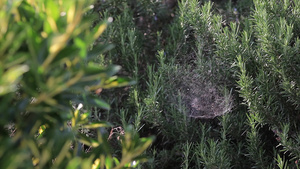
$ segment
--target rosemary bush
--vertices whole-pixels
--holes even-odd
[[[132,77],[138,83],[130,87],[103,91],[100,95],[111,103],[111,109],[107,111],[99,110],[108,121],[112,121],[114,125],[123,126],[130,123],[143,136],[154,134],[158,137],[146,154],[153,157],[153,161],[138,165],[139,168],[274,168],[297,168],[299,160],[299,102],[299,69],[300,3],[295,0],[255,0],[251,1],[241,0],[231,1],[183,0],[179,1],[167,0],[115,1],[98,1],[97,11],[102,19],[112,16],[114,21],[97,41],[100,44],[111,42],[117,47],[99,56],[95,61],[101,65],[107,65],[115,63],[123,67],[120,74]]]

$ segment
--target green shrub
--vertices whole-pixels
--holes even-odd
[[[299,12],[300,6],[299,2],[283,1],[276,2],[274,1],[254,1],[255,9],[253,12],[253,24],[252,22],[253,31],[244,31],[243,35],[254,38],[248,38],[248,44],[255,42],[255,45],[248,46],[254,51],[252,55],[238,55],[237,62],[240,69],[239,81],[240,93],[248,107],[249,111],[249,123],[252,130],[248,133],[249,143],[249,148],[252,149],[258,145],[254,141],[259,141],[262,146],[264,144],[258,131],[262,129],[262,126],[269,126],[277,138],[280,151],[288,152],[289,159],[296,161],[300,158],[298,150],[290,147],[298,147],[300,142],[298,130],[299,98],[299,78],[298,74],[299,70],[299,40],[298,33],[296,28],[300,25],[297,19],[293,19],[299,17]],[[268,150],[259,149],[250,153],[251,156],[256,157],[260,156],[264,159],[266,159],[262,153]],[[254,158],[256,165],[262,167],[267,164],[262,161]],[[252,60],[251,65],[247,64],[249,60]]]
[[[162,93],[178,81],[184,83],[187,76],[193,76],[193,71],[187,68],[192,68],[204,79],[206,84],[212,83],[217,86],[224,85],[231,90],[234,97],[234,109],[231,113],[220,118],[221,122],[216,126],[212,123],[208,124],[214,129],[205,136],[211,137],[190,150],[195,152],[198,159],[192,158],[190,164],[201,162],[198,167],[208,168],[217,166],[223,168],[249,166],[260,168],[274,168],[280,160],[287,166],[296,167],[299,159],[299,136],[298,132],[299,108],[299,32],[299,1],[254,1],[251,13],[247,18],[241,18],[238,22],[222,25],[222,17],[212,12],[213,5],[209,2],[201,6],[201,2],[194,0],[180,1],[178,16],[183,31],[178,32],[182,33],[188,43],[181,42],[190,48],[186,55],[179,55],[183,57],[175,67],[180,67],[169,72],[179,75],[186,69],[188,73],[184,76],[171,76],[174,80],[170,83],[161,82]],[[177,117],[173,119],[177,124],[170,123],[168,132],[164,133],[171,136],[173,130],[177,138],[182,137],[188,139],[178,126],[185,121],[185,118]],[[194,85],[209,93],[207,89],[198,84],[199,80],[193,77],[194,82],[185,84],[189,86]],[[210,155],[217,156],[221,158],[205,158]],[[160,75],[164,79],[168,79],[168,74]],[[169,63],[165,63],[165,68],[170,69]],[[176,145],[183,143],[178,139]],[[162,131],[168,127],[162,125]],[[190,57],[193,62],[186,62]],[[283,151],[286,157],[281,158]],[[165,102],[159,100],[158,105]],[[222,121],[227,118],[227,123]],[[175,91],[181,88],[175,87]],[[195,92],[187,94],[195,95]],[[169,88],[167,94],[171,93]],[[193,125],[189,122],[188,126]]]
[[[125,78],[120,78],[114,75],[119,71],[120,66],[111,65],[105,67],[93,62],[95,56],[99,56],[105,51],[111,48],[111,45],[99,44],[95,46],[93,44],[107,27],[110,19],[92,27],[92,22],[96,19],[91,10],[93,1],[25,1],[4,1],[0,2],[0,87],[0,128],[1,132],[0,141],[0,168],[109,168],[118,168],[134,166],[132,162],[144,161],[139,155],[151,144],[153,138],[140,138],[137,132],[130,126],[125,129],[125,134],[121,136],[121,145],[122,157],[115,157],[107,141],[104,127],[111,127],[110,123],[103,121],[90,121],[91,115],[90,107],[97,107],[103,109],[110,109],[109,105],[92,92],[100,88],[105,89],[127,85],[133,82]],[[94,139],[83,134],[83,129],[92,129],[95,134]],[[87,151],[89,147],[89,152],[85,154],[83,150]]]
[[[102,65],[117,63],[123,67],[121,74],[131,76],[137,81],[137,85],[123,89],[104,91],[100,95],[112,104],[110,111],[98,111],[115,124],[120,125],[132,124],[143,135],[157,134],[157,139],[151,150],[146,152],[154,157],[154,161],[138,166],[142,168],[275,168],[297,168],[299,160],[299,95],[299,57],[300,13],[299,2],[295,0],[270,0],[254,1],[238,0],[216,1],[212,2],[207,0],[182,0],[177,2],[178,8],[168,9],[163,6],[175,0],[144,0],[138,1],[112,0],[102,1],[98,0],[100,18],[114,17],[114,22],[97,41],[97,43],[113,42],[116,46],[113,50],[99,56],[94,60]]]

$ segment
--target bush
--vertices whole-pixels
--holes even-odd
[[[93,6],[91,1],[6,1],[0,3],[0,66],[0,107],[1,111],[0,118],[0,128],[1,132],[0,141],[0,168],[105,168],[116,168],[129,167],[133,165],[132,161],[138,162],[143,159],[139,156],[151,143],[154,138],[140,138],[137,132],[130,126],[125,129],[125,134],[121,136],[121,143],[122,157],[114,157],[106,137],[104,127],[111,127],[111,124],[105,121],[97,121],[91,122],[91,106],[103,109],[110,109],[109,105],[92,92],[97,89],[105,89],[133,84],[131,80],[114,76],[120,70],[120,66],[112,65],[105,67],[93,62],[95,57],[110,49],[112,45],[99,44],[95,46],[94,42],[108,26],[110,18],[92,28],[92,23],[96,18],[90,10]],[[96,133],[94,139],[83,134],[83,129],[91,129]],[[83,151],[89,149],[88,154]]]
[[[256,1],[237,0],[217,1],[183,0],[176,2],[172,0],[151,1],[147,0],[136,1],[116,0],[99,1],[96,6],[102,20],[112,15],[114,21],[97,41],[98,45],[111,41],[117,46],[104,54],[97,56],[94,60],[101,65],[107,65],[115,63],[124,67],[120,73],[127,76],[131,76],[137,81],[137,85],[120,89],[104,90],[100,95],[110,102],[111,107],[109,111],[97,109],[93,111],[119,126],[133,124],[135,129],[142,135],[156,134],[157,138],[152,147],[147,153],[153,156],[154,161],[137,166],[144,168],[245,168],[253,167],[260,168],[297,168],[299,160],[299,126],[297,122],[299,118],[299,20],[299,2],[291,0],[269,0]],[[177,4],[178,8],[168,7],[168,4]],[[116,132],[122,132],[121,128],[114,128]]]
[[[170,39],[182,36],[180,49],[186,49],[187,54],[180,53],[179,57],[170,62],[159,62],[157,78],[149,78],[148,85],[158,81],[160,83],[157,88],[160,94],[155,98],[162,98],[154,101],[156,107],[162,109],[163,114],[153,125],[160,121],[159,131],[163,131],[165,141],[177,149],[179,144],[184,146],[184,152],[180,155],[185,155],[189,152],[189,157],[183,158],[184,162],[189,161],[190,167],[203,168],[231,168],[255,167],[259,168],[290,167],[298,167],[299,157],[299,127],[297,123],[299,119],[299,31],[299,11],[300,7],[298,1],[253,1],[253,7],[249,16],[237,17],[237,20],[223,25],[222,17],[212,10],[214,6],[210,1],[201,5],[202,1],[192,0],[182,0],[179,4],[178,18],[172,23],[183,29],[178,29],[177,36],[171,35]],[[224,86],[232,91],[234,109],[230,113],[204,123],[208,124],[209,132],[203,133],[196,132],[202,124],[195,124],[192,119],[186,123],[186,117],[179,116],[169,115],[177,111],[169,109],[174,102],[177,107],[182,107],[182,100],[170,99],[172,103],[166,104],[166,95],[183,91],[176,85],[176,81],[187,86],[197,86],[201,92],[209,94],[209,90],[200,83],[199,75],[207,86]],[[175,54],[171,55],[166,52],[164,61],[169,61],[179,55]],[[184,92],[188,97],[197,95],[197,92]],[[200,143],[193,138],[206,137]],[[159,117],[156,111],[152,110],[154,117]],[[167,49],[175,43],[165,45]],[[204,114],[209,115],[212,111],[205,111]],[[165,74],[159,74],[160,70],[164,70]],[[208,97],[201,102],[210,101]],[[179,47],[173,47],[173,53]],[[187,74],[181,76],[185,69]],[[188,143],[183,140],[178,138],[185,138]],[[188,133],[183,130],[189,128]],[[187,78],[191,79],[185,84]],[[172,79],[171,83],[166,79]],[[185,109],[183,113],[189,113]]]
[[[299,2],[283,1],[277,3],[274,1],[254,1],[255,9],[253,12],[253,23],[251,24],[254,29],[251,31],[244,30],[242,38],[244,43],[248,46],[250,51],[252,50],[253,55],[237,55],[237,63],[240,70],[239,81],[240,93],[248,107],[249,111],[249,121],[251,129],[248,134],[250,151],[250,154],[256,165],[261,167],[266,166],[264,154],[263,147],[264,144],[257,132],[261,130],[263,126],[268,126],[274,133],[277,138],[279,151],[286,152],[291,160],[296,161],[300,158],[299,151],[291,147],[298,147],[300,143],[298,129],[299,103],[299,78],[298,74],[299,70],[299,35],[296,28],[300,25],[298,18],[299,14],[300,6]],[[256,148],[258,143],[262,146],[258,149],[254,148],[254,143]],[[254,41],[256,45],[251,45]],[[256,158],[261,156],[261,160]]]

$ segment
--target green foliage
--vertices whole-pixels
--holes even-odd
[[[141,138],[133,128],[126,128],[124,136],[119,140],[122,144],[122,157],[114,157],[105,133],[105,127],[112,127],[110,123],[103,121],[91,121],[91,107],[96,107],[105,110],[110,110],[110,105],[94,95],[93,91],[100,88],[105,89],[133,84],[130,80],[114,76],[120,70],[120,66],[112,65],[104,67],[103,65],[93,62],[96,56],[101,56],[103,52],[109,50],[112,46],[103,44],[93,45],[109,24],[110,19],[92,27],[92,22],[96,18],[90,10],[93,6],[91,1],[22,1],[5,1],[0,3],[0,88],[0,106],[1,112],[0,119],[0,128],[1,132],[0,141],[0,168],[115,168],[132,167],[132,162],[138,163],[145,161],[139,156],[151,145],[153,137]],[[95,131],[95,137],[89,137],[83,133],[83,129]],[[86,153],[87,149],[87,146],[90,152]]]
[[[97,41],[100,45],[107,42],[113,42],[116,47],[104,54],[99,55],[94,61],[102,65],[107,65],[115,63],[125,68],[119,73],[132,77],[137,81],[137,85],[123,90],[102,91],[101,96],[112,103],[110,111],[101,110],[97,112],[117,125],[124,126],[131,123],[143,135],[154,134],[158,137],[151,150],[146,152],[154,157],[153,162],[137,165],[141,168],[216,168],[298,168],[299,156],[299,93],[299,67],[300,3],[295,0],[253,0],[221,1],[183,0],[176,2],[172,0],[163,0],[159,1],[149,0],[134,1],[116,0],[109,0],[98,3],[100,18],[113,17],[114,21]],[[170,7],[169,4],[175,4],[178,8]]]
[[[215,140],[210,139],[206,142],[202,140],[199,144],[196,149],[197,165],[198,168],[231,168],[230,163],[230,159],[221,143],[216,142]]]

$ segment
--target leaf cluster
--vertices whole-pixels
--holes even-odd
[[[114,157],[105,133],[105,128],[113,126],[105,121],[91,121],[91,106],[106,110],[110,110],[110,105],[94,94],[95,89],[106,89],[134,84],[130,79],[117,77],[116,73],[120,70],[120,66],[112,65],[104,66],[94,62],[95,57],[110,49],[111,45],[99,44],[95,47],[94,43],[104,31],[111,21],[107,19],[92,27],[92,22],[97,18],[91,10],[94,6],[92,1],[25,1],[4,1],[0,3],[0,88],[0,128],[1,132],[0,141],[0,168],[119,168],[132,166],[131,162],[137,158],[151,143],[153,138],[142,138],[130,128],[126,129],[126,133],[122,139],[123,154],[122,158]],[[92,129],[97,135],[93,138],[89,137],[80,132],[84,129]]]

